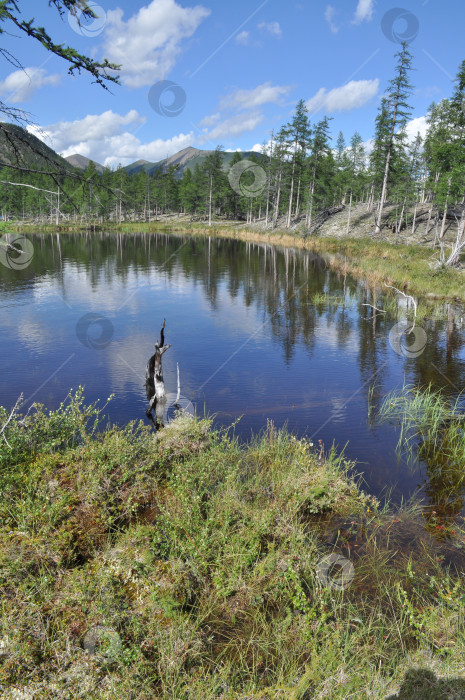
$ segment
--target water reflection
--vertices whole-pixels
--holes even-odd
[[[410,466],[396,457],[397,429],[391,425],[378,426],[373,418],[386,393],[405,382],[441,388],[455,396],[464,385],[464,351],[463,310],[453,304],[436,307],[435,316],[417,320],[428,335],[423,353],[413,360],[396,353],[389,341],[389,330],[407,314],[404,297],[386,297],[384,292],[346,274],[330,272],[321,256],[306,252],[232,240],[168,235],[112,235],[99,234],[31,236],[34,247],[33,261],[25,270],[0,269],[1,358],[3,371],[0,377],[1,403],[12,406],[21,390],[30,402],[39,400],[53,409],[63,400],[69,389],[83,383],[88,401],[117,396],[108,408],[111,420],[123,423],[146,415],[145,367],[165,316],[172,348],[163,358],[167,392],[176,393],[176,363],[181,369],[183,395],[196,404],[198,413],[216,414],[215,424],[229,424],[242,416],[234,431],[244,440],[265,426],[268,418],[314,440],[346,447],[346,456],[358,461],[367,489],[380,496],[389,492],[397,499],[408,497],[420,488],[434,509],[440,501],[440,488],[426,463]],[[75,333],[79,319],[94,312],[109,320],[115,333],[105,348],[84,347]],[[461,507],[462,492],[456,496],[454,510]]]

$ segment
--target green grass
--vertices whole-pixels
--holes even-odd
[[[354,467],[334,450],[299,439],[270,425],[244,447],[227,430],[213,430],[210,420],[180,418],[157,435],[140,423],[97,430],[101,415],[97,405],[85,406],[80,389],[53,413],[38,406],[26,417],[13,417],[0,444],[0,688],[5,698],[15,698],[15,688],[39,698],[92,698],[232,699],[381,698],[398,689],[406,673],[421,666],[435,676],[464,677],[463,607],[465,582],[440,562],[445,550],[460,554],[465,536],[457,529],[454,541],[438,542],[424,529],[420,511],[412,507],[393,511],[362,492],[350,474]],[[352,561],[354,578],[344,590],[338,590],[317,575],[323,559],[334,552]],[[404,686],[431,681],[424,671],[406,677]],[[0,409],[0,426],[4,426],[9,412]]]
[[[446,399],[439,390],[428,387],[424,390],[411,386],[405,386],[401,392],[393,392],[387,395],[379,411],[380,420],[397,422],[400,426],[398,450],[404,449],[411,460],[418,453],[421,458],[435,458],[444,462],[448,468],[458,470],[457,485],[461,483],[465,477],[463,469],[465,462],[465,414],[463,408],[463,396],[452,400]]]
[[[317,293],[312,296],[311,304],[316,306],[325,305],[336,307],[351,306],[351,299],[347,300],[343,297],[332,295],[325,293]]]

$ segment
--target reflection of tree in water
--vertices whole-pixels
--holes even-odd
[[[455,516],[459,514],[464,504],[465,487],[464,458],[458,458],[451,441],[457,437],[456,431],[463,431],[463,426],[445,426],[444,431],[434,439],[422,441],[419,446],[419,454],[422,460],[426,465],[426,478],[424,490],[429,502],[430,507],[423,512],[428,524],[437,529],[447,528]]]
[[[240,298],[247,307],[253,309],[281,351],[286,363],[291,363],[299,343],[312,358],[316,343],[328,334],[343,358],[349,341],[353,352],[356,338],[360,376],[355,379],[363,386],[361,394],[366,396],[373,386],[371,399],[375,406],[382,400],[393,350],[389,345],[389,330],[398,319],[395,314],[379,314],[372,307],[384,306],[382,291],[342,273],[329,272],[323,258],[310,252],[279,248],[263,243],[246,243],[232,239],[159,234],[141,234],[137,235],[93,233],[32,237],[35,252],[31,265],[20,271],[2,271],[2,288],[16,287],[18,282],[39,284],[43,281],[58,283],[62,295],[66,300],[65,276],[70,272],[86,276],[92,289],[99,290],[104,283],[110,291],[116,280],[124,288],[145,284],[157,274],[162,274],[167,284],[187,281],[200,286],[212,310],[218,310],[220,297],[233,301]],[[461,311],[449,304],[446,322],[420,321],[429,336],[424,353],[414,360],[403,359],[405,371],[416,385],[424,386],[431,382],[434,386],[443,388],[449,381],[457,387],[463,387],[464,364],[457,358],[464,345],[464,335],[459,327]],[[312,299],[323,291],[327,296],[328,302],[314,304]],[[437,492],[437,481],[433,477],[431,489]],[[331,298],[337,298],[339,303],[332,303]]]
[[[462,323],[463,309],[452,303],[442,305],[442,314],[447,320],[438,322],[428,318],[420,323],[427,333],[427,342],[423,352],[412,366],[412,377],[416,385],[427,387],[430,383],[443,386],[446,392],[450,395],[458,394],[463,388],[464,384],[463,378],[464,362],[458,358],[465,345],[465,336],[462,329]]]
[[[388,351],[388,336],[393,318],[362,305],[367,303],[377,306],[381,296],[380,291],[350,277],[330,272],[322,258],[310,252],[279,248],[261,243],[246,243],[237,240],[158,234],[120,234],[88,233],[33,237],[35,252],[31,265],[22,271],[3,271],[6,287],[17,284],[19,278],[25,281],[53,276],[62,286],[62,295],[66,298],[67,291],[64,287],[64,272],[67,267],[85,274],[92,289],[97,290],[104,281],[110,288],[115,279],[125,285],[146,282],[148,272],[160,271],[169,282],[183,277],[201,286],[213,310],[217,308],[220,290],[226,291],[232,301],[241,294],[245,305],[262,311],[263,320],[270,323],[272,336],[282,347],[286,362],[290,362],[297,342],[302,342],[309,352],[314,350],[316,328],[322,329],[322,321],[336,333],[338,346],[342,351],[354,328],[354,322],[358,321],[360,371],[364,383],[376,375],[378,388],[382,386],[383,356]],[[447,323],[421,321],[428,335],[428,342],[423,354],[407,366],[417,384],[426,386],[430,381],[441,386],[447,381],[462,387],[463,364],[457,362],[457,356],[465,341],[464,334],[458,331],[456,319],[460,311],[450,304]],[[328,304],[316,308],[311,298],[323,290],[330,297],[346,298],[357,303],[356,319],[343,304]]]

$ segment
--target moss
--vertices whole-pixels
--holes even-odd
[[[381,696],[398,684],[413,655],[434,648],[436,669],[452,674],[461,669],[464,649],[461,602],[465,594],[464,582],[442,568],[438,554],[446,544],[437,543],[421,524],[421,515],[411,510],[394,513],[363,492],[350,475],[354,466],[333,450],[328,453],[269,424],[266,432],[242,446],[223,431],[213,431],[209,420],[180,419],[157,435],[140,424],[94,431],[95,407],[86,407],[79,392],[56,412],[48,413],[39,407],[25,432],[14,419],[7,429],[8,443],[0,443],[0,578],[1,602],[0,687],[5,698],[15,698],[13,686],[34,697],[139,698],[279,698]],[[353,582],[341,591],[321,579],[321,564],[330,553],[344,556],[353,566]],[[88,644],[106,633],[116,653],[107,654],[105,644]],[[453,549],[463,535],[457,528],[457,538],[446,545]]]

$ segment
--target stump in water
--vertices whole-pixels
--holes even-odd
[[[164,425],[164,417],[166,406],[166,396],[162,366],[162,356],[172,345],[164,345],[164,334],[166,319],[164,319],[160,333],[160,342],[155,344],[155,352],[150,358],[147,364],[146,371],[146,396],[149,401],[149,405],[146,411],[146,414],[156,428],[160,427]],[[152,412],[155,408],[155,421]]]

